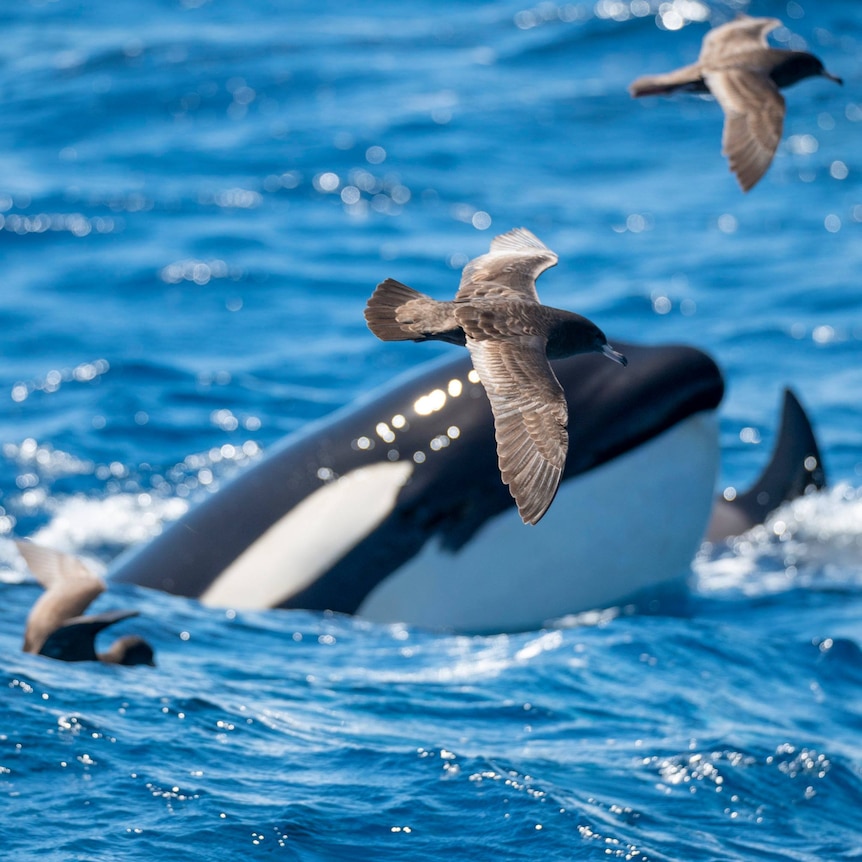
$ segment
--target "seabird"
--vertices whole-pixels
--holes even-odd
[[[722,142],[722,150],[743,191],[747,192],[758,182],[770,165],[781,137],[786,107],[778,88],[789,86],[808,77],[822,76],[842,85],[842,79],[828,72],[817,57],[807,52],[778,49],[768,45],[766,35],[783,23],[777,19],[740,15],[735,20],[710,30],[704,38],[698,62],[668,73],[637,78],[628,89],[633,97],[670,93],[676,90],[713,94],[725,114]]]
[[[557,255],[525,228],[517,228],[494,238],[487,253],[466,264],[454,301],[440,302],[390,278],[379,284],[367,304],[364,315],[371,331],[383,341],[416,341],[439,340],[468,347],[474,368],[488,395],[494,417],[499,467],[503,479],[515,500],[524,523],[537,524],[552,502],[560,481],[568,446],[568,412],[565,394],[548,360],[597,351],[625,366],[628,360],[609,346],[605,335],[594,323],[575,313],[541,305],[536,290],[536,277],[557,263]]]
[[[143,664],[154,665],[154,654],[151,646],[139,636],[125,636],[114,642],[105,653],[96,653],[95,638],[101,630],[119,621],[139,614],[133,610],[119,610],[84,616],[84,612],[93,600],[106,589],[104,581],[76,557],[53,550],[29,541],[16,541],[16,545],[31,571],[46,590],[32,607],[26,623],[23,651],[65,661],[101,661],[107,663],[128,665]]]

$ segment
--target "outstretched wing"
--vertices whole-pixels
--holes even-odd
[[[468,301],[481,297],[507,297],[539,302],[535,282],[540,274],[557,263],[558,257],[527,229],[517,228],[494,238],[488,253],[472,260],[463,269],[461,282],[455,300]]]
[[[98,660],[95,648],[95,636],[105,628],[124,619],[139,615],[135,610],[117,610],[98,614],[71,618],[49,635],[38,652],[44,656],[65,661],[94,661]]]
[[[521,336],[504,340],[467,338],[467,344],[475,369],[487,393],[494,417],[499,467],[503,481],[507,484],[525,523],[535,524],[540,520],[554,499],[564,467],[568,445],[568,411],[564,393],[545,356],[546,341],[538,336]]]
[[[710,89],[726,114],[722,140],[722,150],[729,160],[731,170],[735,173],[743,190],[748,191],[763,175],[770,165],[781,138],[785,111],[785,100],[766,72],[755,72],[741,67],[706,73],[705,78]]]
[[[740,14],[735,20],[714,28],[707,33],[703,40],[698,62],[704,66],[719,65],[731,59],[734,55],[768,47],[767,34],[778,27],[782,26],[782,22],[777,18],[754,17]]]
[[[50,634],[70,618],[80,616],[95,598],[105,590],[104,581],[76,557],[47,548],[28,541],[17,541],[16,545],[36,579],[45,587],[45,591],[34,604],[29,614],[25,630],[24,651],[38,653]]]

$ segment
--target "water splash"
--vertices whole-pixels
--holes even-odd
[[[754,596],[779,592],[803,586],[817,589],[862,588],[862,489],[844,483],[824,491],[809,494],[783,505],[771,514],[765,523],[740,536],[715,546],[705,544],[694,562],[695,589],[703,595],[728,591]]]

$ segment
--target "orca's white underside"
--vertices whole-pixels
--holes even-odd
[[[514,507],[485,524],[462,549],[452,554],[432,538],[420,553],[374,587],[358,609],[358,615],[373,620],[472,632],[531,629],[559,616],[616,605],[637,592],[664,586],[686,574],[704,533],[711,508],[719,458],[717,424],[713,411],[694,415],[646,443],[596,469],[564,482],[548,513],[535,528],[523,525]],[[370,465],[322,487],[278,521],[213,582],[201,599],[209,604],[241,608],[273,606],[310,583],[386,518],[410,472],[410,465],[403,462]]]
[[[469,631],[507,631],[533,628],[562,615],[612,606],[640,591],[667,584],[686,574],[704,533],[712,504],[719,459],[717,423],[713,412],[697,414],[641,446],[593,470],[563,483],[550,509],[536,527],[525,527],[514,508],[488,523],[467,546],[454,555],[440,550],[435,539],[417,556],[375,588],[359,608],[359,615],[376,621],[402,621],[417,625]]]

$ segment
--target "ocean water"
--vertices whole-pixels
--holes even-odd
[[[862,857],[862,352],[861,8],[853,2],[540,2],[304,2],[33,0],[3,6],[0,48],[0,563],[0,854],[5,859],[423,859],[836,860]],[[492,236],[520,224],[530,228],[561,256],[539,285],[543,300],[593,317],[614,340],[691,343],[713,354],[726,374],[719,489],[748,486],[769,457],[784,385],[793,386],[813,418],[831,487],[785,506],[762,527],[724,547],[704,547],[692,565],[689,607],[675,615],[637,615],[613,608],[535,632],[471,638],[303,612],[234,612],[118,585],[100,603],[141,608],[124,630],[145,630],[158,652],[156,669],[63,664],[19,652],[24,619],[40,590],[25,573],[10,538],[30,535],[106,567],[120,551],[144,541],[289,433],[448,348],[380,343],[365,328],[361,310],[375,283],[390,275],[443,298],[453,292],[462,264],[485,251]],[[783,19],[774,43],[811,48],[845,84],[810,79],[790,89],[783,141],[770,171],[750,195],[741,194],[720,153],[721,114],[714,102],[691,95],[633,102],[625,90],[633,78],[693,61],[706,28],[742,10]]]

